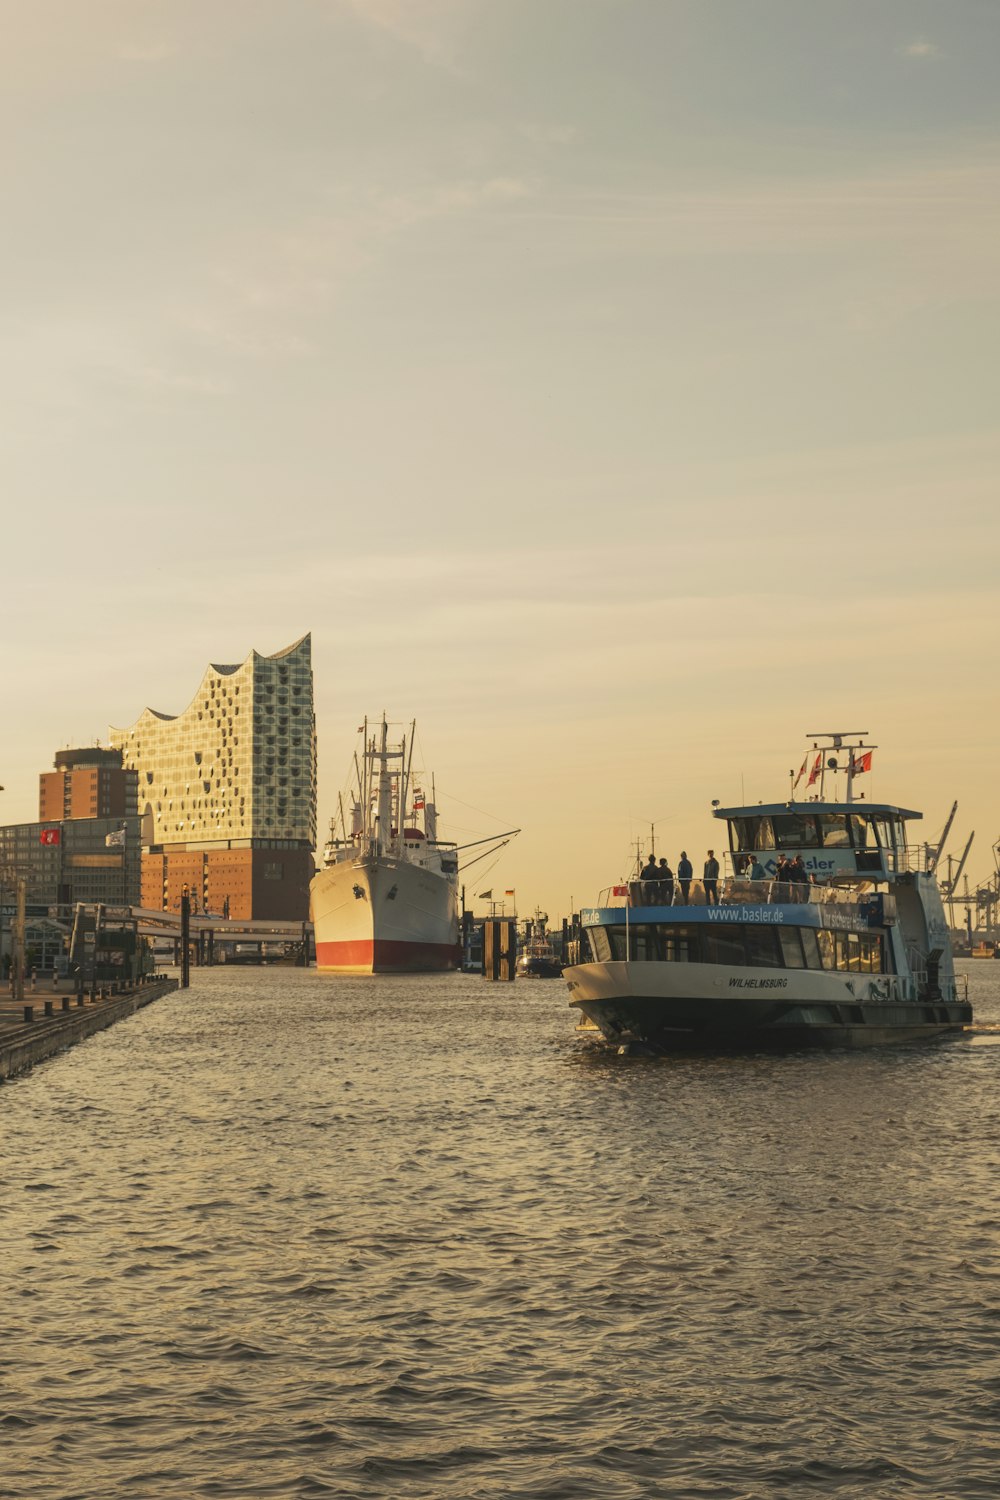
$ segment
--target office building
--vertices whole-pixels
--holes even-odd
[[[42,822],[95,818],[121,818],[135,811],[137,800],[137,772],[123,769],[121,751],[115,748],[92,747],[81,749],[64,749],[56,754],[53,771],[40,773],[39,782],[39,817]]]
[[[74,818],[0,827],[0,883],[8,893],[14,889],[17,879],[24,878],[28,905],[39,910],[59,910],[62,917],[76,902],[99,903],[116,907],[138,905],[140,893],[140,820],[134,813],[129,817]]]

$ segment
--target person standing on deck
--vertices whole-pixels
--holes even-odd
[[[659,879],[659,869],[656,862],[655,856],[651,853],[646,864],[640,872],[639,879],[642,883],[641,901],[643,905],[652,905],[656,903],[657,897],[657,883]]]
[[[681,894],[680,904],[689,904],[689,898],[690,884],[693,877],[693,867],[687,856],[686,851],[682,851],[677,870],[677,878]]]
[[[718,891],[719,863],[714,855],[714,851],[710,849],[706,852],[708,856],[704,864],[703,881],[707,905],[719,905]]]
[[[659,862],[658,878],[659,882],[658,893],[658,900],[660,905],[669,906],[673,904],[674,884],[674,876],[666,858],[662,857]]]
[[[802,902],[809,901],[807,889],[810,882],[810,877],[805,867],[801,852],[791,861],[789,869],[789,879],[792,884],[792,899]]]

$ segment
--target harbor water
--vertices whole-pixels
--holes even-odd
[[[488,984],[477,977],[346,978],[272,967],[194,970],[191,990],[173,995],[0,1089],[0,1416],[3,1500],[190,1500],[194,1497],[410,1497],[431,1500],[628,1500],[632,1497],[996,1496],[1000,1448],[1000,963],[965,961],[978,1020],[999,1030],[937,1044],[845,1053],[644,1059],[615,1056],[577,1037],[561,981]]]

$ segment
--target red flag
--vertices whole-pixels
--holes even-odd
[[[807,754],[797,775],[793,784],[793,791],[798,785],[806,771],[808,760],[808,754]]]
[[[852,759],[852,774],[856,775],[871,771],[872,761],[872,751],[867,751],[857,756]]]
[[[628,885],[617,885],[612,888],[612,894],[617,897],[627,897],[628,893]]]
[[[40,844],[44,846],[56,846],[60,845],[61,839],[61,830],[57,828],[46,828],[40,830],[39,839]]]
[[[812,786],[819,777],[822,759],[822,753],[816,755],[816,759],[809,776],[807,786]]]

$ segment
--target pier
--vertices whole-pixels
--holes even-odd
[[[13,1000],[5,989],[0,999],[0,1082],[31,1070],[33,1066],[123,1019],[178,988],[178,979],[153,974],[132,983],[120,985],[117,981],[99,985],[93,994],[65,981],[58,987],[50,981],[41,988],[26,990],[24,1000]]]

